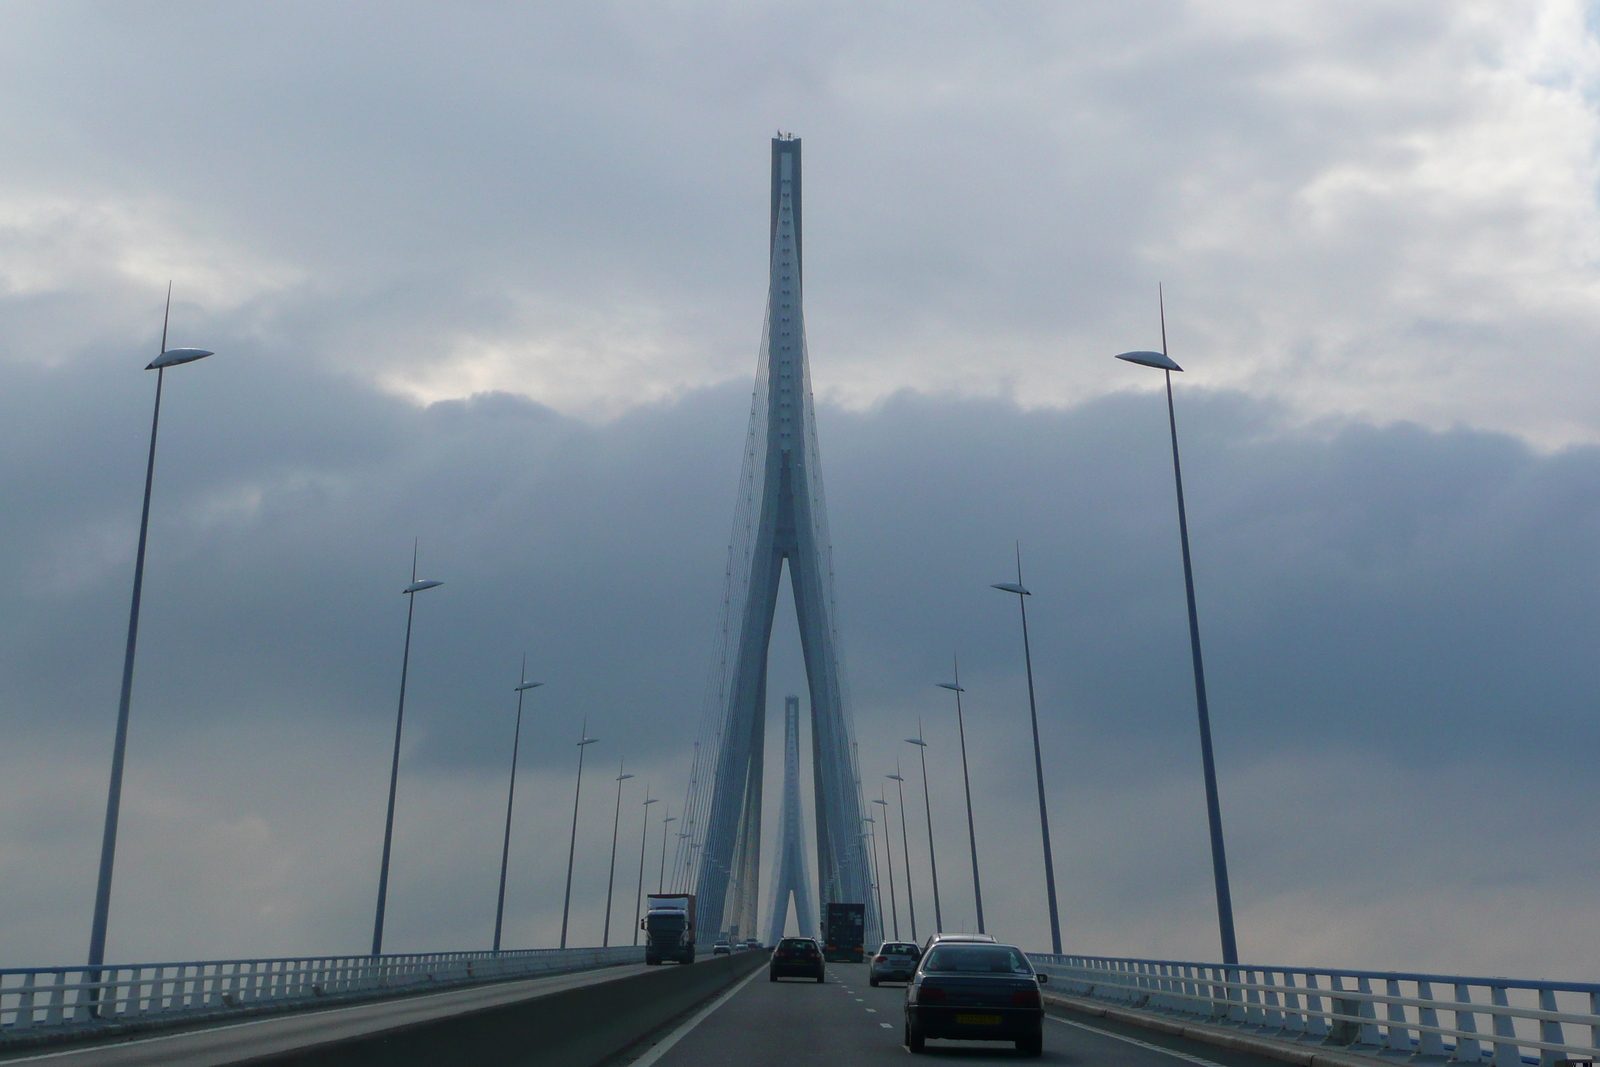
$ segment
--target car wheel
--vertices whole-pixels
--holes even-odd
[[[769,982],[777,982],[777,976],[775,971],[769,971]]]
[[[879,979],[875,976],[869,976],[869,985],[873,987],[879,987]]]
[[[925,1039],[919,1028],[914,1028],[908,1019],[905,1028],[904,1044],[913,1055],[923,1053],[925,1049]]]
[[[1016,1050],[1024,1056],[1033,1057],[1042,1056],[1042,1032],[1025,1039],[1020,1039],[1015,1042]]]

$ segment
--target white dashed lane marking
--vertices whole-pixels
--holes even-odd
[[[879,1025],[883,1028],[888,1029],[892,1029],[892,1024],[885,1022],[881,1022]]]
[[[869,1009],[865,1009],[866,1012],[871,1013],[876,1013],[876,1009],[872,1009],[868,1008]]]

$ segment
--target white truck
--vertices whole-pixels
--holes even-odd
[[[641,921],[641,927],[646,933],[646,964],[657,965],[664,960],[675,960],[680,963],[691,964],[695,961],[696,947],[696,898],[694,894],[648,894],[648,913]]]

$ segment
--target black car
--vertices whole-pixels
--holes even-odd
[[[824,964],[821,948],[817,940],[812,938],[787,937],[780,940],[772,952],[769,967],[769,980],[775,982],[780,977],[798,977],[813,978],[820,983],[825,980]]]
[[[1035,973],[1025,954],[1018,948],[1003,945],[954,942],[934,945],[921,960],[907,992],[905,1004],[905,1044],[912,1053],[923,1053],[927,1038],[1012,1041],[1025,1056],[1041,1055],[1043,1010],[1039,987],[1049,976]]]

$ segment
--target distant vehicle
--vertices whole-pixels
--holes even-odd
[[[858,903],[830,903],[825,903],[822,928],[824,957],[827,961],[862,962],[865,954],[864,945],[865,905]]]
[[[814,978],[819,984],[825,980],[824,956],[821,947],[814,938],[787,937],[780,940],[773,951],[769,967],[769,981],[776,982],[779,977],[801,977]]]
[[[883,981],[906,982],[911,980],[922,954],[913,942],[884,942],[874,955],[869,968],[869,985],[876,987]]]
[[[720,939],[713,944],[712,955],[730,955],[732,951],[730,943],[726,940]]]
[[[925,954],[936,943],[948,941],[974,943],[985,943],[992,944],[997,943],[996,938],[987,934],[944,932],[939,932],[929,935],[922,947],[921,954]]]
[[[748,950],[758,950],[763,947],[760,941],[754,938],[747,938],[742,944],[741,948]]]
[[[648,913],[640,921],[641,928],[646,932],[646,964],[657,965],[668,959],[687,964],[694,963],[696,952],[696,898],[694,894],[648,894]]]
[[[1035,973],[1025,954],[1014,946],[968,941],[949,941],[935,944],[921,960],[906,993],[904,1043],[911,1053],[923,1053],[927,1038],[968,1040],[1011,1041],[1024,1056],[1038,1056],[1042,1054],[1043,1010],[1039,987],[1049,976]]]

